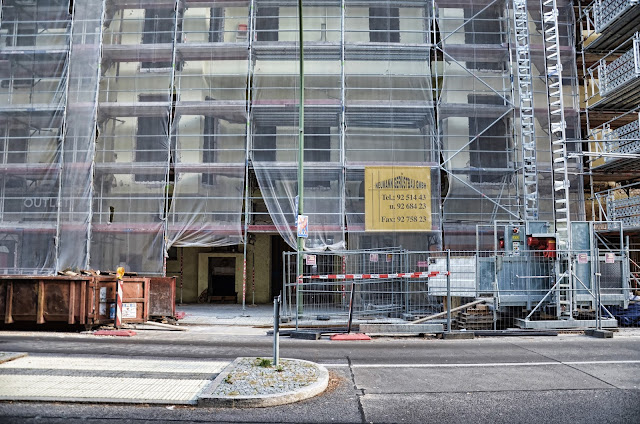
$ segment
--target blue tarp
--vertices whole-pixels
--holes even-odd
[[[619,326],[625,327],[632,326],[640,326],[640,303],[630,303],[628,308],[626,309],[616,306],[609,308],[609,310],[614,316],[617,319]]]

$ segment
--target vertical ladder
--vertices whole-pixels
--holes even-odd
[[[552,158],[552,174],[553,184],[555,228],[558,252],[556,264],[556,290],[557,318],[572,318],[573,314],[572,272],[572,263],[570,253],[571,239],[570,228],[569,177],[567,151],[566,128],[563,93],[562,68],[560,53],[560,45],[557,0],[543,0],[542,7],[545,64],[549,107],[549,124]]]
[[[538,220],[538,181],[534,116],[531,59],[527,10],[527,0],[513,0],[516,56],[520,114],[520,139],[522,151],[523,165],[524,207],[524,220]]]

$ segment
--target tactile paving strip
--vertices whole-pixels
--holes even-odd
[[[230,362],[226,361],[189,361],[169,360],[86,357],[31,356],[0,364],[0,400],[49,400],[75,402],[152,403],[183,404],[196,404],[198,393]],[[164,378],[144,378],[127,376],[127,374],[138,375],[142,372],[148,372],[155,376],[162,372]],[[98,375],[105,369],[122,372],[121,376],[106,377]],[[211,378],[194,379],[189,376],[210,372]],[[93,370],[97,375],[86,375]],[[50,370],[57,370],[54,375]]]

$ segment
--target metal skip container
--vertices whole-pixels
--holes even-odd
[[[91,324],[91,306],[88,301],[93,295],[92,281],[94,277],[88,276],[71,277],[65,276],[38,277],[30,276],[0,276],[0,320],[5,324],[11,324],[17,322],[28,322],[42,324],[53,322],[72,324]]]
[[[122,323],[141,323],[148,320],[149,291],[150,282],[149,278],[133,277],[124,277],[123,282],[122,317]],[[112,323],[115,318],[116,290],[117,279],[113,276],[103,276],[93,278],[95,287],[93,303],[94,319],[94,324],[103,324]]]
[[[117,280],[114,276],[0,276],[0,324],[33,323],[41,324],[54,323],[65,323],[71,325],[83,325],[88,326],[110,324],[114,322],[116,298],[115,294]],[[159,277],[124,277],[123,282],[123,323],[143,323],[151,317],[175,317],[175,278]]]

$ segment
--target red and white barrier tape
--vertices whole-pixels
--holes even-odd
[[[379,279],[402,278],[432,278],[438,276],[445,276],[451,274],[447,271],[433,271],[431,272],[421,272],[403,273],[381,274],[337,274],[304,276],[305,279],[325,279],[346,280],[369,279]]]

